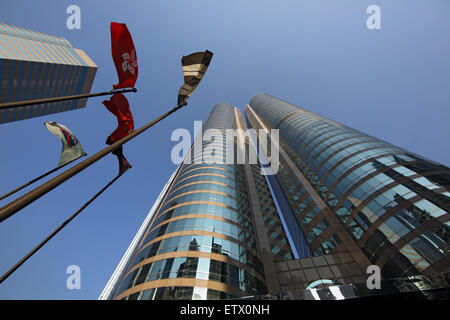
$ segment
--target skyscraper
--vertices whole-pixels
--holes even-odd
[[[2,103],[89,93],[93,83],[97,67],[84,51],[73,47],[67,40],[63,38],[0,22],[0,103]],[[0,110],[0,124],[15,121],[36,117],[48,114],[72,110],[85,107],[87,99],[75,100],[43,104]]]
[[[225,134],[225,130],[245,126],[240,112],[227,103],[222,103],[215,106],[203,128],[204,135],[199,134],[190,152],[171,180],[164,195],[156,206],[157,209],[150,212],[151,218],[147,220],[145,230],[140,237],[120,276],[113,280],[116,284],[108,286],[108,290],[102,294],[102,298],[127,299],[220,299],[267,293],[267,286],[273,285],[265,277],[265,273],[275,273],[274,254],[280,262],[293,257],[278,216],[277,211],[264,177],[260,175],[259,167],[246,164],[226,164],[226,146],[228,141],[237,148],[243,142],[238,139],[227,141],[228,137],[220,141],[208,140],[208,129],[216,129]]]
[[[450,169],[400,148],[266,94],[261,94],[252,98],[245,110],[247,125],[239,110],[226,103],[216,105],[193,146],[190,154],[169,181],[100,298],[105,299],[227,299],[270,294],[282,297],[286,292],[293,299],[339,299],[376,294],[390,294],[450,287],[449,229],[450,225]],[[224,140],[211,140],[207,129],[215,128],[223,132],[230,128],[247,130],[247,126],[267,135],[236,135],[230,139],[235,149],[247,149],[247,161],[242,164],[234,159],[231,164],[226,160],[228,134]],[[368,268],[374,265],[380,267],[384,290],[370,291],[367,286]],[[265,161],[259,161],[279,151],[279,170],[263,176]],[[268,134],[274,129],[279,130],[279,137]],[[255,143],[259,140],[272,140],[270,144]],[[416,284],[411,286],[411,279],[401,280],[411,276]],[[207,160],[217,160],[223,164],[213,163]]]
[[[250,126],[268,129],[279,129],[280,151],[280,169],[274,181],[280,188],[290,210],[282,213],[293,216],[291,229],[308,243],[311,258],[299,259],[300,265],[293,261],[279,264],[280,276],[286,285],[281,288],[285,291],[309,285],[314,281],[325,279],[341,283],[362,283],[367,277],[366,271],[369,264],[380,267],[383,280],[416,275],[427,275],[450,271],[449,241],[450,229],[450,169],[444,166],[368,135],[266,94],[259,94],[251,100],[245,111]],[[291,282],[295,274],[302,274],[299,279]],[[339,266],[334,261],[344,264]]]

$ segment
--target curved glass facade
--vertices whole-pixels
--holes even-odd
[[[268,95],[262,93],[252,98],[246,110],[247,118],[254,112],[268,128],[279,129],[280,145],[290,159],[280,159],[280,169],[277,178],[287,197],[301,229],[315,256],[337,252],[341,246],[347,246],[333,231],[337,227],[330,227],[330,222],[320,213],[322,209],[312,199],[315,195],[338,220],[347,233],[372,263],[381,267],[383,277],[389,278],[407,275],[448,271],[450,267],[449,246],[450,222],[450,168],[434,162],[348,127]],[[293,170],[299,170],[314,192],[306,192],[305,187],[293,174]]]
[[[251,200],[248,191],[248,174],[244,165],[226,164],[226,140],[232,138],[226,137],[222,141],[205,139],[206,133],[199,149],[193,146],[189,155],[179,169],[128,263],[126,270],[116,285],[112,297],[116,299],[226,299],[267,293],[266,280],[254,223],[254,214]],[[271,231],[279,230],[274,237],[273,254],[281,255],[282,259],[291,258],[290,250],[280,225],[276,226],[277,214],[265,181],[261,181],[257,183],[262,199],[266,199],[267,205],[257,204],[263,210],[274,210],[268,214],[274,218],[266,220],[272,224]],[[204,125],[203,130],[214,128],[224,131],[235,127],[235,112],[230,104],[223,103],[217,105]],[[210,150],[214,146],[214,152],[205,154],[206,149]],[[196,139],[203,139],[201,135]],[[237,142],[233,139],[232,144]]]
[[[232,299],[246,296],[279,295],[335,284],[339,286],[357,285],[366,288],[369,265],[379,265],[383,281],[414,276],[419,278],[436,277],[450,271],[450,168],[266,94],[254,96],[245,109],[246,125],[240,111],[225,102],[215,106],[184,161],[162,191],[123,260],[122,265],[104,297],[115,299]],[[236,161],[236,150],[254,150],[255,142],[269,140],[271,156],[274,148],[279,150],[279,169],[274,175],[264,176],[260,162],[242,164]],[[231,136],[224,133],[229,129],[247,129],[247,125],[266,134],[252,137],[235,133]],[[257,145],[261,161],[268,151],[268,146]],[[270,129],[279,129],[279,141],[271,141]],[[234,162],[229,164],[230,144],[233,148]]]

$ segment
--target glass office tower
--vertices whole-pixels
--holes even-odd
[[[418,298],[449,297],[450,279],[449,231],[450,223],[450,169],[442,165],[266,94],[254,96],[245,108],[246,124],[239,110],[226,103],[216,105],[184,161],[167,184],[99,299],[268,299],[344,299],[379,295]],[[367,284],[369,267],[377,265],[381,272],[381,289],[371,290]],[[212,140],[212,127],[223,133],[228,129],[259,130],[257,135],[240,134]],[[246,149],[248,157],[242,165],[235,157],[229,164],[227,143],[231,143],[234,150]],[[271,158],[273,151],[279,154],[279,169],[265,175],[266,158]],[[278,140],[270,131],[277,129],[279,134]],[[265,139],[270,143],[256,143]]]
[[[89,93],[93,83],[97,67],[84,51],[74,48],[67,40],[63,38],[0,22],[0,104],[3,103]],[[54,113],[67,111],[85,107],[87,99],[81,99],[0,110],[0,124],[31,118]]]
[[[227,164],[226,146],[231,144],[234,150],[245,147],[249,138],[225,135],[225,129],[246,128],[240,112],[227,103],[221,103],[215,106],[187,156],[168,184],[167,189],[154,210],[150,212],[143,232],[139,235],[137,243],[122,269],[117,271],[115,277],[102,294],[101,299],[225,299],[279,292],[274,262],[293,258],[292,253],[275,205],[264,177],[260,173],[259,164]],[[223,139],[217,139],[217,132],[223,135]],[[215,130],[216,135],[212,138],[211,129]]]
[[[331,282],[340,284],[363,283],[367,277],[366,268],[370,265],[380,266],[383,279],[420,275],[430,275],[450,271],[449,239],[450,229],[450,168],[368,135],[266,94],[259,94],[251,99],[245,110],[249,126],[256,128],[279,129],[280,141],[280,169],[274,182],[279,186],[294,218],[290,228],[301,235],[303,243],[308,243],[311,259],[307,255],[299,258],[299,265],[293,262],[283,263],[278,266],[284,291],[296,289],[292,281],[311,287],[311,283]],[[314,265],[308,260],[319,261],[325,258],[321,263],[315,264],[316,273],[305,271],[307,265]],[[327,269],[321,269],[334,260],[346,263]]]

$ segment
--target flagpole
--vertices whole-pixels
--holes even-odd
[[[11,191],[7,193],[0,197],[0,200],[2,200],[17,192],[30,185],[53,173],[64,167],[78,159],[83,156],[80,156],[68,162],[49,171],[34,179]]]
[[[115,90],[96,93],[84,94],[68,96],[57,97],[40,99],[34,100],[30,100],[14,102],[0,104],[0,110],[12,108],[16,108],[26,106],[33,105],[50,103],[63,101],[80,99],[94,97],[108,95],[112,95],[118,93],[136,92],[138,90],[135,88],[127,88],[129,89],[124,89],[113,91]]]
[[[106,185],[90,199],[78,210],[70,217],[65,221],[48,236],[26,255],[10,269],[0,278],[0,284],[5,280],[24,263],[35,253],[41,248],[52,238],[61,230],[67,225],[80,213],[91,203],[107,189],[120,177],[124,173],[119,174]]]
[[[177,111],[184,106],[187,105],[187,102],[183,102],[154,120],[148,123],[137,130],[98,152],[92,156],[67,170],[50,180],[37,187],[1,208],[0,209],[0,223],[16,213],[20,210],[55,188],[81,171],[85,169],[111,152],[115,150],[130,140],[134,138],[151,127],[171,114]]]

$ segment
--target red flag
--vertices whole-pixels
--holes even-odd
[[[134,121],[129,105],[127,98],[123,94],[117,93],[112,96],[110,100],[103,101],[103,103],[107,109],[117,117],[118,122],[118,126],[114,132],[108,137],[106,143],[110,145],[128,135],[134,131]],[[121,174],[131,167],[129,163],[122,153],[122,146],[115,151],[111,152],[116,155],[118,159],[119,165],[119,174]]]
[[[118,122],[118,126],[116,130],[109,136],[111,142],[113,143],[117,141],[126,136],[134,131],[134,121],[129,105],[127,98],[121,93],[117,93],[112,96],[110,100],[103,101],[103,103],[107,109],[117,117]]]
[[[136,52],[131,35],[127,28],[126,24],[111,22],[110,28],[111,30],[111,43],[112,55],[114,63],[115,64],[119,79],[119,83],[112,86],[114,89],[134,87],[138,74],[138,69]]]

